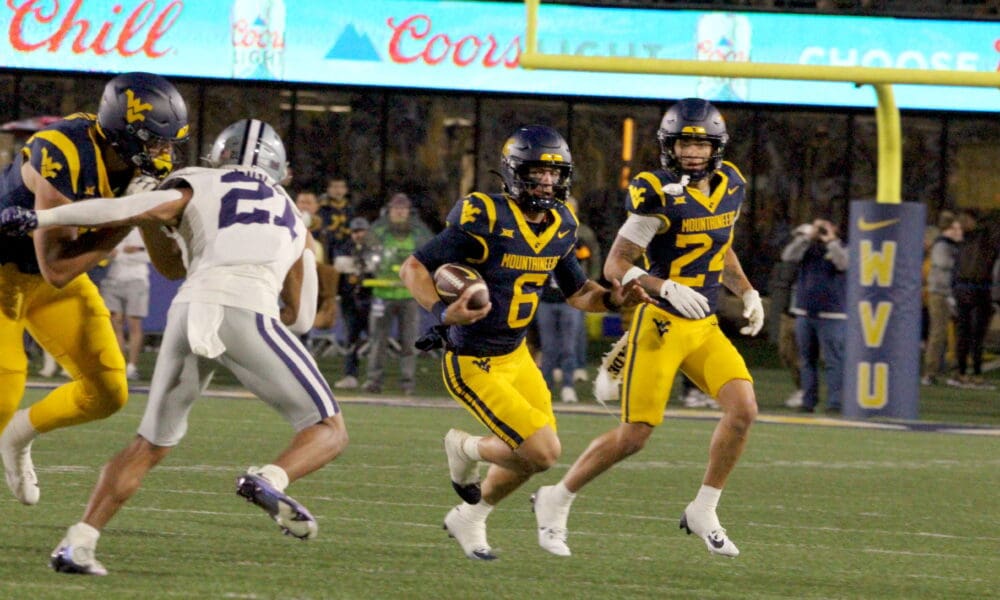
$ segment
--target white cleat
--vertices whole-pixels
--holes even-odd
[[[562,387],[560,394],[560,398],[563,403],[578,403],[578,397],[574,388],[570,387]]]
[[[459,497],[464,501],[470,504],[478,504],[481,499],[481,493],[479,469],[479,462],[469,459],[463,448],[464,441],[471,436],[467,433],[457,429],[452,429],[445,435],[444,442],[452,485]]]
[[[705,543],[707,548],[711,553],[729,557],[735,557],[739,555],[739,550],[728,537],[725,529],[721,527],[718,518],[714,512],[709,513],[693,510],[690,503],[683,513],[679,523],[680,529],[684,529],[688,533],[698,535]]]
[[[14,495],[24,505],[34,505],[38,503],[40,496],[38,481],[31,456],[31,447],[34,436],[34,431],[25,431],[21,424],[22,418],[16,415],[8,424],[0,437],[0,455],[4,467],[6,483]]]
[[[571,556],[571,551],[567,544],[567,524],[569,511],[568,507],[560,507],[548,497],[554,486],[542,486],[531,497],[532,509],[536,517],[539,544],[541,548],[557,556]]]
[[[457,541],[467,557],[476,560],[493,560],[497,558],[488,544],[486,536],[486,521],[474,521],[461,512],[462,505],[458,505],[449,511],[444,520],[443,526],[449,535]]]
[[[610,402],[617,402],[619,399],[619,393],[620,381],[615,379],[606,371],[602,369],[600,369],[594,381],[593,392],[596,400],[603,404]]]
[[[72,546],[64,539],[50,556],[50,565],[53,570],[60,573],[102,576],[109,574],[106,569],[95,557],[94,549],[82,546]]]
[[[622,379],[622,372],[624,367],[627,350],[628,333],[625,333],[616,341],[608,352],[603,355],[597,374],[594,380],[594,395],[596,400],[603,405],[609,402],[617,402],[619,398],[619,389]]]

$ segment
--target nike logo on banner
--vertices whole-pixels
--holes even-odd
[[[899,218],[870,222],[866,221],[863,217],[858,222],[858,229],[861,231],[872,231],[884,228],[892,225],[900,221]]]

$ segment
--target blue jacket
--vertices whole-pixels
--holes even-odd
[[[796,315],[834,319],[846,319],[846,269],[848,261],[847,250],[843,243],[838,238],[826,244],[818,241],[811,241],[803,236],[796,236],[783,252],[782,260],[794,260],[798,257],[799,263],[794,302],[789,312]]]

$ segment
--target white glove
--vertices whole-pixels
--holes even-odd
[[[160,181],[153,177],[145,174],[141,174],[134,177],[130,182],[126,190],[125,195],[130,195],[142,192],[154,190],[159,185]]]
[[[689,287],[666,278],[660,289],[660,296],[669,302],[685,317],[689,319],[702,319],[710,313],[710,307],[707,298]]]
[[[756,336],[763,327],[765,315],[764,310],[759,294],[756,290],[752,289],[743,294],[742,298],[744,306],[743,317],[748,318],[749,324],[740,329],[740,333],[745,335]]]

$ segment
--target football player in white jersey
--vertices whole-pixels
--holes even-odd
[[[81,521],[70,528],[51,556],[51,566],[59,572],[101,575],[108,573],[94,556],[99,532],[138,489],[144,477],[186,434],[188,413],[218,365],[226,366],[248,389],[280,413],[297,431],[289,446],[270,465],[251,467],[237,479],[237,493],[265,510],[287,534],[306,540],[317,535],[317,522],[304,506],[283,493],[288,484],[334,460],[349,441],[343,417],[328,385],[297,336],[311,328],[316,310],[317,286],[314,255],[304,244],[309,235],[293,202],[279,184],[286,170],[284,145],[272,127],[256,119],[246,119],[230,125],[216,139],[209,160],[213,168],[189,168],[177,171],[155,189],[113,200],[99,199],[38,212],[21,209],[3,214],[1,228],[23,231],[60,224],[85,226],[140,225],[154,265],[168,277],[187,276],[169,309],[167,323],[152,379],[148,404],[135,439],[105,465]]]

